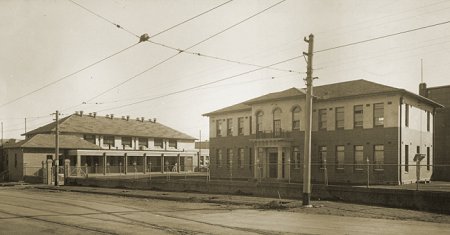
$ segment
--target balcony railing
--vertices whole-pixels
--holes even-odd
[[[272,131],[257,131],[256,136],[257,139],[272,138],[290,138],[291,136],[291,132],[280,129]]]

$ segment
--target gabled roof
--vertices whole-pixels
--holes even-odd
[[[160,123],[147,121],[135,120],[132,119],[126,120],[119,118],[113,118],[100,116],[78,115],[74,114],[60,120],[59,123],[59,129],[60,133],[65,134],[73,133],[90,134],[110,135],[119,136],[151,137],[158,138],[180,139],[189,140],[194,140],[195,138],[183,133],[166,126]],[[24,135],[31,135],[43,133],[50,133],[55,132],[56,126],[56,122],[54,122],[26,133]]]
[[[305,91],[301,90],[297,88],[294,87],[283,91],[270,93],[256,98],[245,101],[244,104],[250,104],[263,102],[271,100],[275,100],[287,98],[298,97],[305,96]]]
[[[402,89],[397,88],[376,83],[362,79],[356,80],[331,84],[313,87],[313,95],[317,101],[320,101],[353,97],[389,93],[396,93],[407,94],[423,101],[436,107],[443,107],[443,106],[427,98]],[[203,116],[210,116],[214,114],[221,114],[226,112],[235,111],[237,106],[242,109],[246,108],[250,109],[252,104],[276,100],[299,97],[304,97],[305,93],[304,89],[290,88],[289,89],[278,92],[271,93],[245,101],[241,103],[205,114]]]
[[[37,134],[29,138],[16,143],[12,144],[5,145],[5,148],[55,148],[55,134]],[[101,149],[100,147],[94,144],[80,138],[76,136],[70,135],[59,135],[59,148],[62,149]]]
[[[251,108],[250,106],[243,103],[238,103],[240,104],[237,104],[220,109],[210,113],[203,114],[203,116],[210,116],[211,114],[222,113],[235,112],[240,111],[244,111],[251,110]]]

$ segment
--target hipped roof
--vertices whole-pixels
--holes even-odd
[[[59,129],[60,133],[68,133],[95,134],[104,135],[125,136],[146,137],[161,138],[195,140],[195,138],[166,126],[160,123],[156,122],[136,120],[132,119],[126,120],[119,118],[114,118],[99,116],[80,115],[74,114],[60,120],[59,123]],[[31,135],[43,133],[53,133],[56,129],[56,122],[54,122],[49,124],[28,132],[24,135]]]
[[[37,134],[29,138],[18,142],[17,143],[5,145],[5,148],[55,148],[56,144],[55,139],[55,134]],[[59,148],[62,149],[101,149],[100,147],[94,144],[80,138],[76,136],[70,135],[59,135]]]

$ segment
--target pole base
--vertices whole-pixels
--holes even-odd
[[[303,193],[302,201],[302,205],[305,206],[310,206],[310,193]]]

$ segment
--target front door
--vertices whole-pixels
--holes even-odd
[[[277,178],[278,169],[277,162],[278,158],[278,154],[275,152],[271,153],[269,153],[269,178]]]

